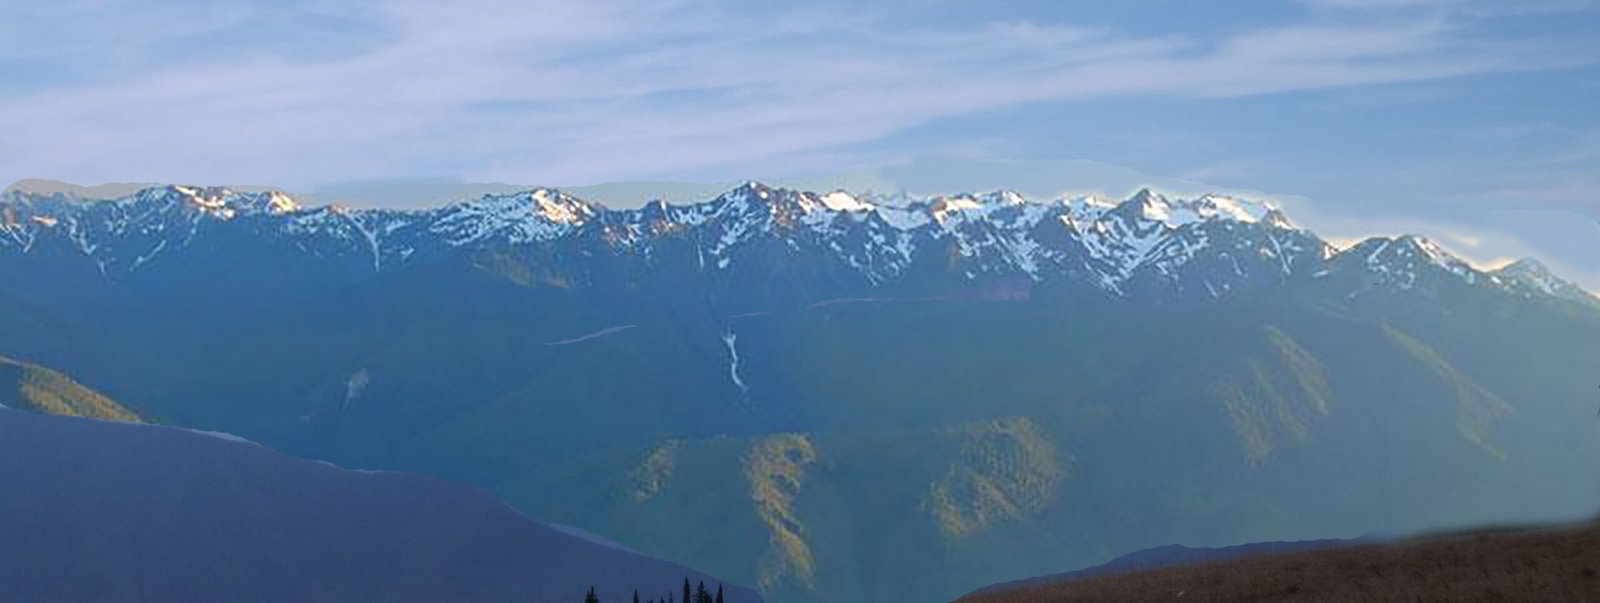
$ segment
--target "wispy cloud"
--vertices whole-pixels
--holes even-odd
[[[1460,19],[1436,12],[1368,19],[1306,17],[1302,22],[1240,29],[1214,38],[1171,37],[1100,27],[1018,20],[905,30],[888,14],[858,18],[801,8],[768,9],[686,2],[383,2],[332,9],[288,1],[268,9],[242,2],[185,3],[77,0],[59,3],[20,3],[0,11],[0,63],[58,64],[68,81],[0,97],[0,178],[41,176],[85,180],[179,180],[305,184],[361,177],[433,174],[556,184],[689,173],[738,165],[779,173],[785,157],[825,155],[829,149],[875,140],[930,121],[1017,106],[1127,95],[1225,97],[1444,78],[1466,74],[1543,68],[1558,60],[1540,41],[1466,36]],[[1317,0],[1324,9],[1443,3],[1381,0]]]

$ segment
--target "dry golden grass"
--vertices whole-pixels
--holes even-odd
[[[806,470],[818,457],[809,436],[802,434],[780,434],[763,438],[755,442],[747,452],[744,461],[745,475],[750,484],[750,495],[763,522],[767,525],[771,547],[758,564],[757,588],[763,592],[773,592],[785,579],[793,579],[806,588],[812,588],[815,564],[810,546],[805,537],[805,529],[795,508],[796,500],[803,489]]]
[[[1485,601],[1577,602],[1600,601],[1600,524],[1577,528],[1507,531],[1422,539],[1398,543],[1296,553],[1092,578],[994,593],[977,593],[958,600],[964,603],[1034,603],[1124,601],[1332,601],[1344,602]]]

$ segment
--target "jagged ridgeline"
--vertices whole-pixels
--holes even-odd
[[[0,352],[46,364],[172,424],[235,433],[291,453],[356,467],[412,470],[484,486],[535,518],[571,525],[759,590],[770,601],[946,600],[990,583],[1099,563],[1134,550],[1178,543],[1199,546],[1392,533],[1493,521],[1529,521],[1589,514],[1595,375],[1600,359],[1600,302],[1531,260],[1492,270],[1470,265],[1422,236],[1377,237],[1340,249],[1264,202],[1214,195],[1178,200],[1147,190],[1122,201],[1085,197],[1033,201],[1005,192],[913,198],[792,191],[751,183],[698,203],[614,210],[547,188],[410,211],[301,206],[283,194],[169,186],[102,201],[10,194],[0,206]]]

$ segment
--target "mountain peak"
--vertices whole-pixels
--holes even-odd
[[[444,234],[447,241],[456,246],[482,240],[497,233],[509,242],[516,243],[550,240],[570,232],[604,211],[602,208],[558,189],[538,188],[510,194],[487,194],[478,200],[461,202],[436,210],[429,210],[438,216],[430,228],[434,232]]]
[[[1348,251],[1363,255],[1368,263],[1383,261],[1393,257],[1420,259],[1437,264],[1451,260],[1459,261],[1455,256],[1424,235],[1411,233],[1392,237],[1380,236],[1370,237],[1351,247]]]
[[[1013,190],[1004,189],[989,192],[977,197],[980,202],[990,205],[999,205],[1003,206],[1018,205],[1026,203],[1026,199],[1019,193]]]
[[[1425,235],[1412,233],[1402,235],[1394,239],[1394,243],[1404,249],[1409,249],[1421,254],[1430,261],[1440,264],[1448,262],[1460,262],[1461,260]]]
[[[1524,258],[1491,272],[1491,274],[1514,287],[1521,287],[1531,292],[1535,292],[1592,305],[1600,305],[1600,297],[1572,282],[1559,278],[1543,263],[1533,258]]]
[[[596,208],[586,201],[557,189],[539,188],[528,192],[527,197],[535,206],[536,211],[534,215],[552,223],[577,224],[597,212]]]
[[[1119,215],[1127,219],[1143,220],[1164,223],[1168,222],[1171,216],[1171,208],[1166,197],[1147,188],[1142,188],[1133,195],[1118,205],[1114,211]]]
[[[117,200],[121,204],[173,204],[217,218],[228,219],[243,215],[279,215],[298,211],[302,208],[292,197],[278,190],[263,190],[242,192],[219,186],[171,185],[149,187]]]
[[[764,183],[752,180],[747,180],[736,187],[724,193],[721,197],[736,198],[740,198],[750,200],[766,200],[771,197],[775,189],[769,186]]]
[[[1491,285],[1495,282],[1486,274],[1425,236],[1417,234],[1406,234],[1394,237],[1370,237],[1341,252],[1336,256],[1358,264],[1364,270],[1404,289],[1409,289],[1442,273],[1454,280],[1470,285]]]
[[[1274,205],[1264,202],[1211,193],[1192,199],[1170,198],[1147,187],[1113,206],[1110,211],[1126,220],[1158,223],[1174,228],[1194,223],[1218,220],[1253,224],[1261,221],[1278,228],[1294,228]],[[1069,206],[1079,213],[1097,207],[1098,198],[1089,197],[1069,200]]]
[[[1227,195],[1208,193],[1186,205],[1200,218],[1223,217],[1241,222],[1252,223],[1266,221],[1269,225],[1279,226],[1288,225],[1287,219],[1277,207],[1267,202],[1244,199]],[[1273,219],[1275,213],[1277,219]]]
[[[843,190],[836,190],[820,196],[820,200],[829,210],[846,212],[867,211],[873,210],[874,206]]]
[[[1523,274],[1550,275],[1551,273],[1547,266],[1535,258],[1529,257],[1525,257],[1502,267],[1494,271],[1498,274]]]
[[[967,193],[948,196],[937,196],[929,201],[928,210],[935,221],[944,223],[950,215],[976,210],[983,211],[1005,207],[1022,205],[1027,202],[1020,194],[1009,190],[1000,190],[978,195]]]
[[[745,206],[765,206],[769,208],[778,205],[791,205],[803,200],[800,192],[782,188],[776,188],[760,182],[751,180],[744,183],[717,196],[712,202],[730,203],[730,202]]]
[[[1125,201],[1141,205],[1152,204],[1160,204],[1166,202],[1166,197],[1159,193],[1148,187],[1145,187],[1138,190]]]
[[[502,205],[516,207],[532,208],[536,215],[543,214],[554,221],[571,221],[572,217],[566,214],[582,215],[597,212],[598,208],[592,203],[559,189],[542,187],[511,193],[488,193],[476,200],[460,202],[454,205]]]

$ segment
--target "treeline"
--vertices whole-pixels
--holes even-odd
[[[704,582],[700,582],[695,588],[691,589],[690,581],[686,578],[683,585],[680,599],[675,599],[673,593],[668,593],[665,597],[641,600],[639,592],[635,590],[631,603],[724,603],[723,586],[719,584],[714,594],[706,589]],[[592,585],[584,599],[584,603],[601,603]]]

